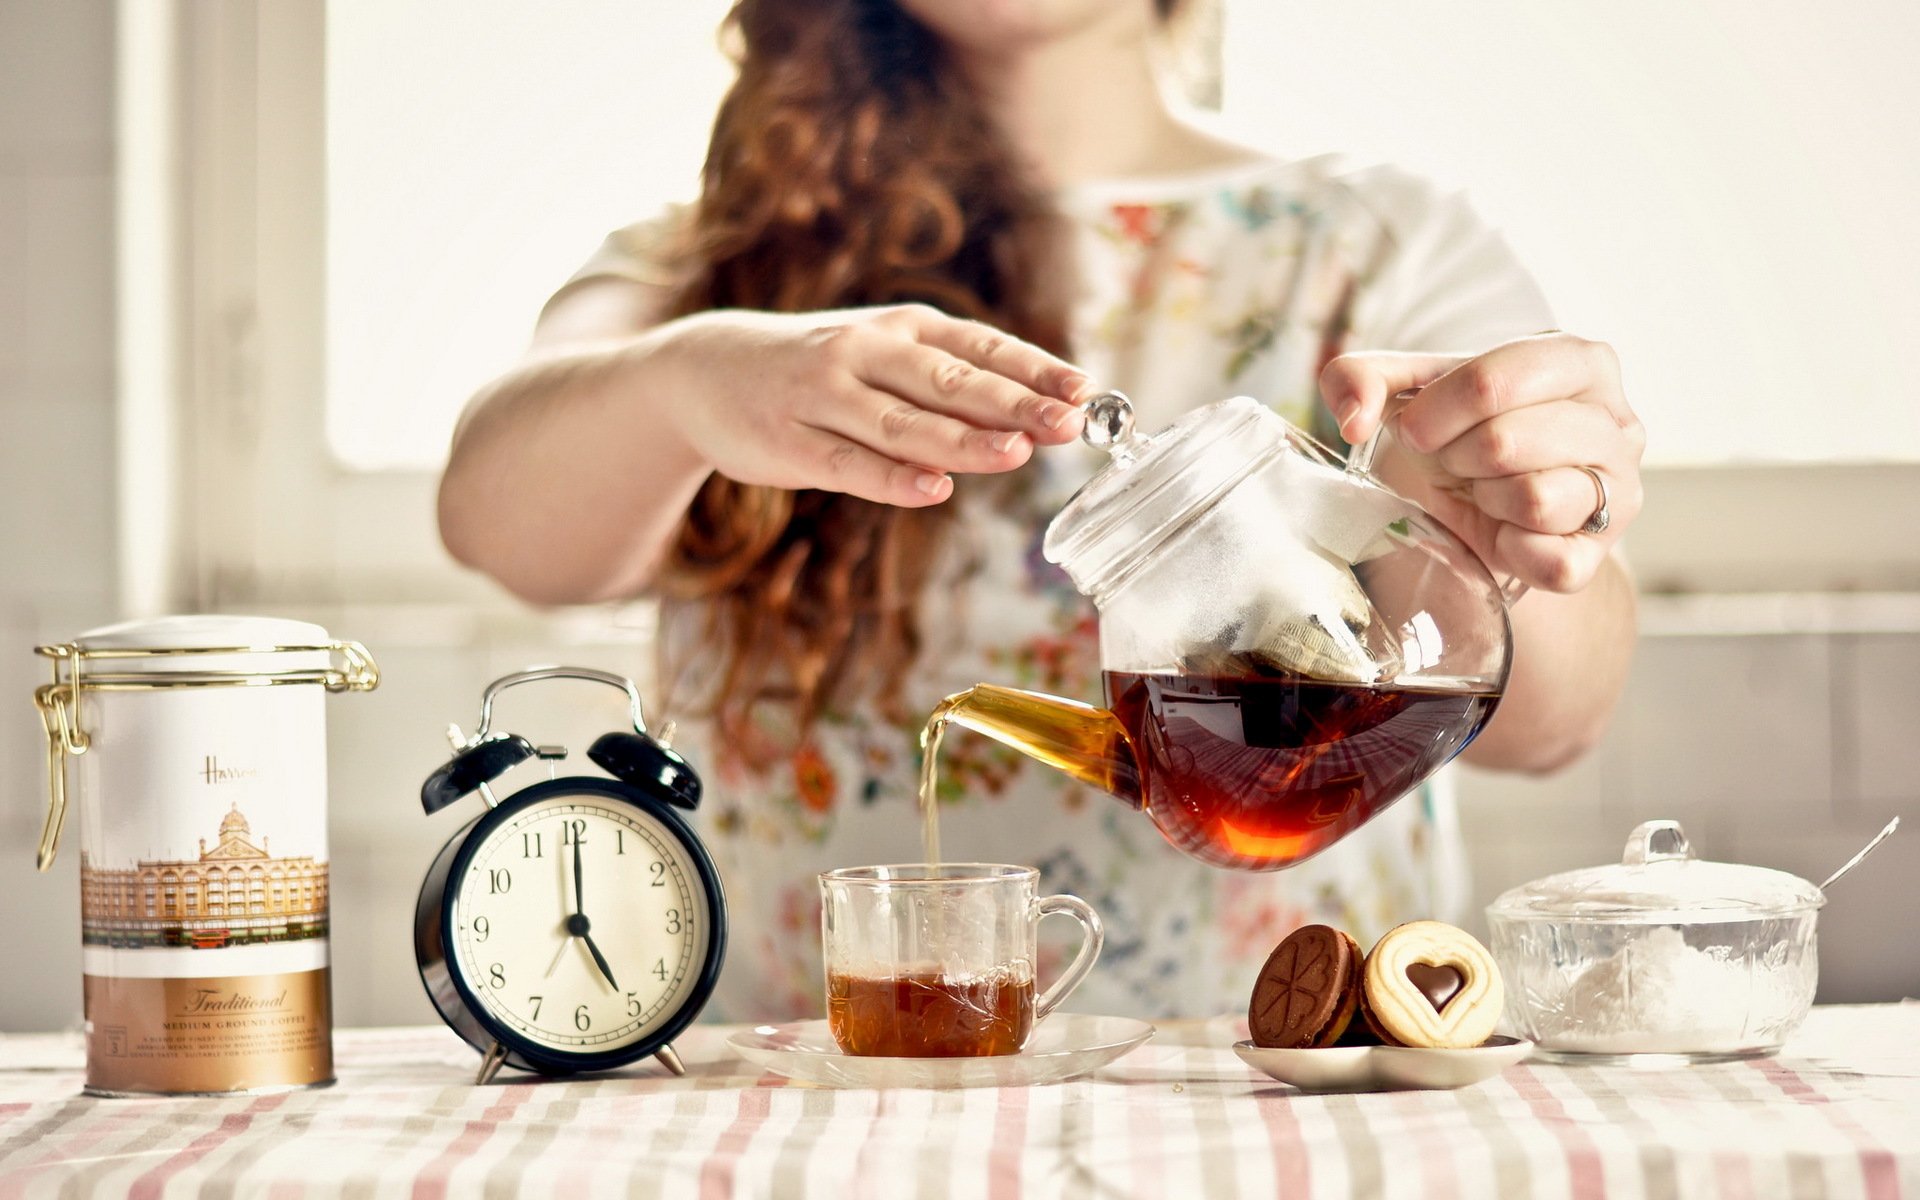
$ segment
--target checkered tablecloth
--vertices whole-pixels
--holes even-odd
[[[725,1027],[698,1027],[678,1043],[689,1074],[676,1079],[651,1066],[587,1081],[469,1086],[477,1057],[442,1029],[350,1030],[337,1034],[339,1084],[323,1090],[234,1099],[98,1100],[81,1096],[78,1039],[46,1036],[0,1037],[0,1197],[129,1196],[412,1197],[813,1195],[842,1200],[969,1196],[1397,1196],[1471,1199],[1492,1196],[1920,1197],[1920,1004],[1820,1008],[1781,1058],[1671,1071],[1524,1064],[1463,1091],[1309,1097],[1249,1071],[1229,1050],[1244,1028],[1234,1020],[1167,1023],[1153,1041],[1086,1080],[1044,1088],[969,1091],[835,1091],[794,1085],[752,1069],[725,1047]]]

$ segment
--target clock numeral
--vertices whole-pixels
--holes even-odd
[[[651,883],[651,887],[665,887],[665,880],[666,864],[660,861],[656,861],[648,865],[653,878]]]
[[[657,961],[652,973],[663,982],[667,981],[668,976],[666,967],[663,958]]]
[[[616,827],[617,851],[617,855],[624,855],[624,830]]]
[[[505,894],[510,892],[512,882],[509,870],[504,868],[489,869],[490,894]]]
[[[666,925],[665,932],[669,935],[678,935],[685,929],[691,927],[691,917],[683,919],[680,910],[676,908],[669,908],[666,913]]]
[[[499,989],[505,986],[504,966],[500,962],[489,965],[489,977],[494,988]]]
[[[522,858],[544,858],[541,832],[536,831],[522,832],[523,848]]]
[[[474,918],[473,926],[476,936],[476,941],[484,943],[490,936],[490,920],[484,916]]]
[[[538,1020],[540,1010],[543,1000],[543,996],[539,995],[532,995],[528,998],[532,1010],[531,1019]]]
[[[587,1005],[583,1004],[576,1008],[574,1016],[574,1023],[577,1029],[583,1032],[591,1029],[591,1020]]]
[[[625,992],[628,1016],[639,1016],[643,1010],[635,992]]]
[[[584,845],[585,841],[586,825],[586,820],[577,818],[562,822],[562,845]]]

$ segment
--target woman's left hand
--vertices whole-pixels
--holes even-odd
[[[1547,591],[1575,593],[1590,583],[1644,500],[1639,467],[1645,444],[1644,428],[1624,397],[1617,356],[1609,345],[1555,332],[1509,342],[1473,358],[1394,353],[1354,353],[1335,358],[1321,375],[1321,392],[1347,440],[1357,444],[1377,430],[1385,414],[1400,452],[1378,463],[1385,480],[1417,501],[1463,538],[1491,569]],[[1600,506],[1600,491],[1584,466],[1605,481],[1609,524],[1599,533],[1580,532]],[[1390,398],[1415,387],[1419,393],[1389,412]]]

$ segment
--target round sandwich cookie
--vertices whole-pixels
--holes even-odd
[[[1454,1049],[1477,1047],[1492,1035],[1503,1011],[1504,995],[1501,977],[1489,951],[1466,931],[1437,921],[1416,921],[1391,929],[1367,956],[1362,973],[1364,1023],[1388,1045]]]
[[[1348,934],[1325,925],[1307,925],[1293,932],[1273,951],[1259,973],[1248,1009],[1249,1034],[1256,1045],[1268,1048],[1322,1048],[1334,1045],[1347,1031],[1360,1004],[1362,960],[1358,945]]]

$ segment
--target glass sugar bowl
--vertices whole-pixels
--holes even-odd
[[[1488,908],[1492,950],[1506,982],[1508,1031],[1537,1042],[1536,1057],[1568,1062],[1650,1062],[1655,1055],[1676,1063],[1723,1061],[1774,1054],[1799,1026],[1812,1004],[1817,982],[1816,916],[1825,899],[1820,889],[1795,875],[1758,867],[1698,860],[1676,821],[1652,821],[1632,831],[1621,863],[1557,874],[1508,890]]]

